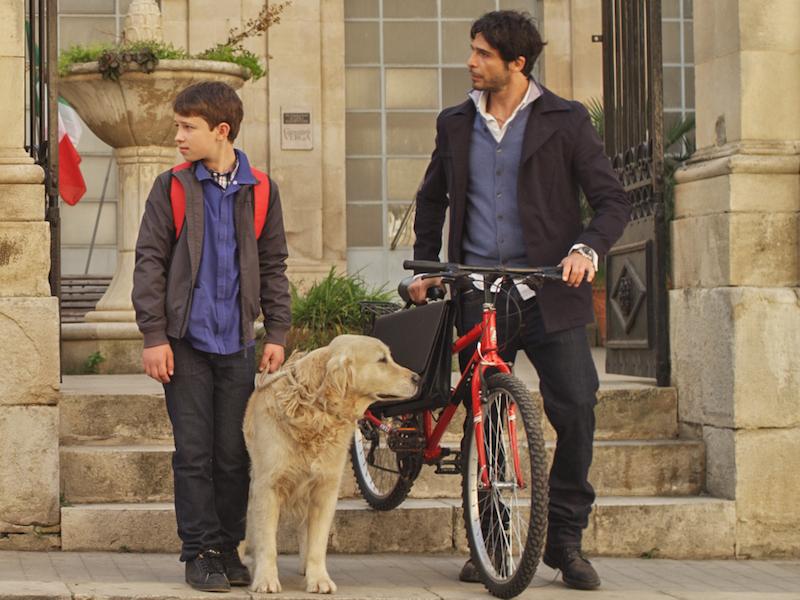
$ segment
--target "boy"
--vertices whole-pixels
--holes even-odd
[[[241,101],[231,86],[216,82],[199,82],[182,91],[174,102],[177,147],[188,163],[158,176],[147,200],[137,242],[132,299],[139,328],[144,338],[143,362],[145,373],[163,384],[176,447],[173,457],[175,508],[187,584],[204,591],[228,591],[231,585],[249,585],[251,579],[236,550],[244,536],[249,480],[249,463],[242,432],[243,415],[254,384],[255,369],[253,324],[261,307],[265,319],[266,341],[258,370],[276,371],[283,362],[285,339],[290,323],[290,299],[285,271],[287,252],[279,194],[275,183],[251,168],[245,154],[233,146],[244,114]],[[255,223],[267,197],[266,220],[258,238]],[[186,201],[175,202],[180,190]],[[184,205],[183,219],[175,205]]]

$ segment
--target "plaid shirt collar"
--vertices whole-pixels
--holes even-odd
[[[237,154],[236,160],[232,169],[225,173],[221,173],[208,169],[207,168],[209,174],[213,180],[221,189],[225,190],[231,182],[235,180],[236,175],[239,168],[239,158]]]

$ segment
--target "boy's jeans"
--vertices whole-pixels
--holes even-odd
[[[243,418],[248,399],[254,387],[255,361],[252,348],[230,355],[220,355],[195,350],[185,341],[170,339],[174,355],[174,375],[169,383],[164,385],[167,407],[172,426],[176,450],[173,455],[175,506],[179,537],[182,541],[181,561],[191,560],[199,553],[209,548],[219,549],[235,546],[244,538],[249,481],[249,462],[242,431]]]

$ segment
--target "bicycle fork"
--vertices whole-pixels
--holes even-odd
[[[492,487],[489,476],[489,468],[486,455],[483,406],[489,399],[484,397],[483,383],[486,370],[491,367],[503,373],[511,374],[511,370],[497,352],[496,319],[496,312],[492,305],[484,304],[482,322],[476,326],[481,336],[476,352],[464,372],[468,372],[472,366],[471,394],[474,434],[478,452],[478,469],[481,489],[487,490]],[[511,454],[517,487],[521,489],[525,488],[522,472],[516,424],[516,406],[509,402],[503,409],[507,411]],[[496,418],[503,419],[499,413]],[[496,486],[503,483],[495,481]],[[476,355],[481,360],[475,361]],[[468,333],[466,337],[471,337]]]

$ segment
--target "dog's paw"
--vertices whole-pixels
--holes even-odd
[[[307,577],[306,586],[306,591],[310,593],[331,594],[336,592],[337,588],[336,584],[326,575],[318,577]]]
[[[250,587],[251,591],[258,593],[280,593],[282,590],[281,585],[276,575],[275,577],[266,577],[254,579]]]

